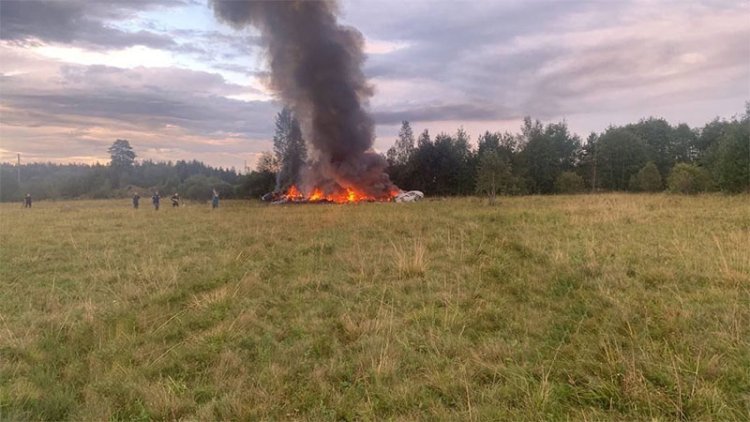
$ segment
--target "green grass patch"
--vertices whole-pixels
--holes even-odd
[[[176,208],[130,210],[128,201],[37,202],[31,210],[3,203],[0,212],[0,420],[150,420],[154,419],[309,420],[646,420],[748,420],[750,412],[750,201],[746,196],[605,195],[503,198],[493,207],[477,199],[430,200],[413,204],[269,206],[252,202],[225,201],[217,211],[198,203]]]

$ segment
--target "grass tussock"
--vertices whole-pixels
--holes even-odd
[[[423,243],[418,239],[414,239],[412,243],[414,247],[398,247],[395,243],[391,242],[394,250],[394,259],[395,265],[398,270],[399,279],[414,277],[423,275],[425,273],[426,265],[426,251]]]
[[[160,419],[227,420],[745,420],[750,418],[750,214],[748,196],[607,195],[504,198],[498,206],[486,207],[477,199],[454,199],[407,204],[364,204],[349,206],[270,206],[229,201],[216,211],[195,203],[179,209],[131,210],[126,201],[38,202],[31,211],[3,203],[0,213],[0,420],[137,420]]]

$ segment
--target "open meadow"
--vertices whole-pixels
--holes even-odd
[[[501,198],[495,207],[477,199],[426,200],[415,204],[298,205],[270,206],[256,202],[224,201],[218,211],[199,203],[154,211],[145,200],[136,212],[127,200],[39,202],[29,211],[18,204],[0,204],[0,420],[147,420],[151,419],[236,420],[646,420],[748,420],[750,416],[750,196],[701,196],[604,194]]]

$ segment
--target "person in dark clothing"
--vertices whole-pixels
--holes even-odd
[[[179,203],[180,199],[178,193],[174,193],[171,197],[172,208],[173,207],[179,207]]]
[[[133,195],[132,200],[132,202],[134,209],[138,209],[139,207],[139,203],[140,197],[138,193],[137,192]]]
[[[152,197],[152,203],[154,207],[155,210],[159,210],[160,198],[159,193],[157,192],[155,192]]]
[[[24,208],[31,208],[32,206],[32,198],[30,194],[28,193],[27,193],[24,200]]]
[[[212,207],[213,209],[218,208],[219,204],[219,196],[218,192],[214,189],[213,191],[213,195],[211,203],[212,203]]]

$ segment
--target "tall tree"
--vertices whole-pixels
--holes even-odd
[[[432,193],[436,184],[435,170],[433,166],[435,159],[435,147],[427,129],[425,129],[418,139],[418,145],[407,164],[406,177],[410,184],[408,188],[417,189],[425,192]],[[400,186],[405,187],[401,182]]]
[[[523,150],[531,193],[551,193],[555,191],[555,181],[562,171],[573,170],[580,148],[580,140],[576,135],[571,135],[565,122],[550,124],[545,127],[538,121],[533,122],[527,117],[522,128],[522,133],[524,148]]]
[[[455,191],[451,194],[468,195],[474,192],[476,178],[477,162],[476,152],[472,149],[470,137],[463,127],[458,128],[454,140],[453,151],[458,161],[459,165],[455,170],[457,178],[457,183]]]
[[[124,169],[128,169],[133,167],[135,161],[136,155],[128,141],[123,139],[117,139],[108,149],[111,159],[110,165],[114,168]]]
[[[469,194],[474,191],[475,179],[475,173],[474,155],[470,147],[468,135],[460,128],[455,137],[442,133],[437,135],[433,143],[430,139],[427,130],[420,137],[417,148],[408,164],[409,186],[435,195],[450,195]]]
[[[664,119],[652,117],[640,120],[638,123],[625,126],[630,131],[644,141],[646,149],[647,159],[654,162],[662,176],[666,177],[669,171],[675,163],[674,153],[679,149],[672,145],[674,139],[673,130],[669,123]]]
[[[392,181],[398,186],[403,186],[412,182],[409,176],[409,162],[413,157],[415,149],[414,143],[415,143],[413,132],[408,121],[403,121],[398,138],[393,146],[387,152],[386,159],[389,166],[387,171]]]
[[[682,123],[673,128],[670,138],[669,150],[672,163],[681,162],[693,162],[697,156],[697,151],[695,145],[698,137],[697,130],[690,128],[686,123]]]
[[[434,145],[432,141],[428,130],[426,128],[417,139],[417,146],[411,154],[407,163],[403,166],[390,166],[388,171],[392,181],[397,185],[406,189],[416,189],[432,193],[435,179],[431,166],[434,160]]]
[[[716,183],[722,191],[735,192],[750,191],[750,108],[742,119],[733,119],[720,138],[715,149],[715,158],[713,162],[712,172]]]
[[[111,183],[113,188],[118,188],[129,175],[134,165],[136,154],[127,140],[121,139],[117,139],[108,149],[111,159],[110,163],[111,177]]]
[[[641,138],[626,128],[620,127],[611,127],[599,138],[596,149],[597,153],[596,169],[597,175],[597,185],[605,189],[618,190],[628,190],[630,178],[638,172],[645,164],[647,160],[647,146]]]
[[[395,166],[402,166],[406,164],[414,151],[415,147],[415,141],[412,129],[408,121],[403,121],[398,137],[393,147],[388,150],[387,156],[390,165]]]
[[[484,134],[480,135],[477,141],[478,145],[477,152],[477,156],[481,161],[481,157],[486,153],[498,153],[510,163],[513,156],[516,151],[518,143],[516,137],[509,133],[492,132],[486,131]]]
[[[279,190],[286,190],[289,186],[299,183],[299,179],[301,171],[305,164],[307,157],[307,148],[300,129],[299,123],[290,108],[284,107],[276,116],[275,127],[275,133],[273,138],[274,148],[274,152],[279,165],[279,170],[277,174],[277,183],[276,188]]]
[[[597,175],[596,171],[597,151],[597,142],[599,137],[595,132],[591,132],[587,138],[585,143],[582,145],[577,164],[576,169],[579,175],[581,175],[587,187],[594,191],[597,189]]]
[[[477,140],[478,147],[477,152],[478,157],[481,159],[486,153],[495,152],[500,148],[500,140],[501,134],[498,132],[492,132],[486,131],[485,133],[480,135]]]
[[[420,146],[424,144],[428,144],[432,142],[428,129],[425,129],[420,135],[417,141],[417,145]]]

